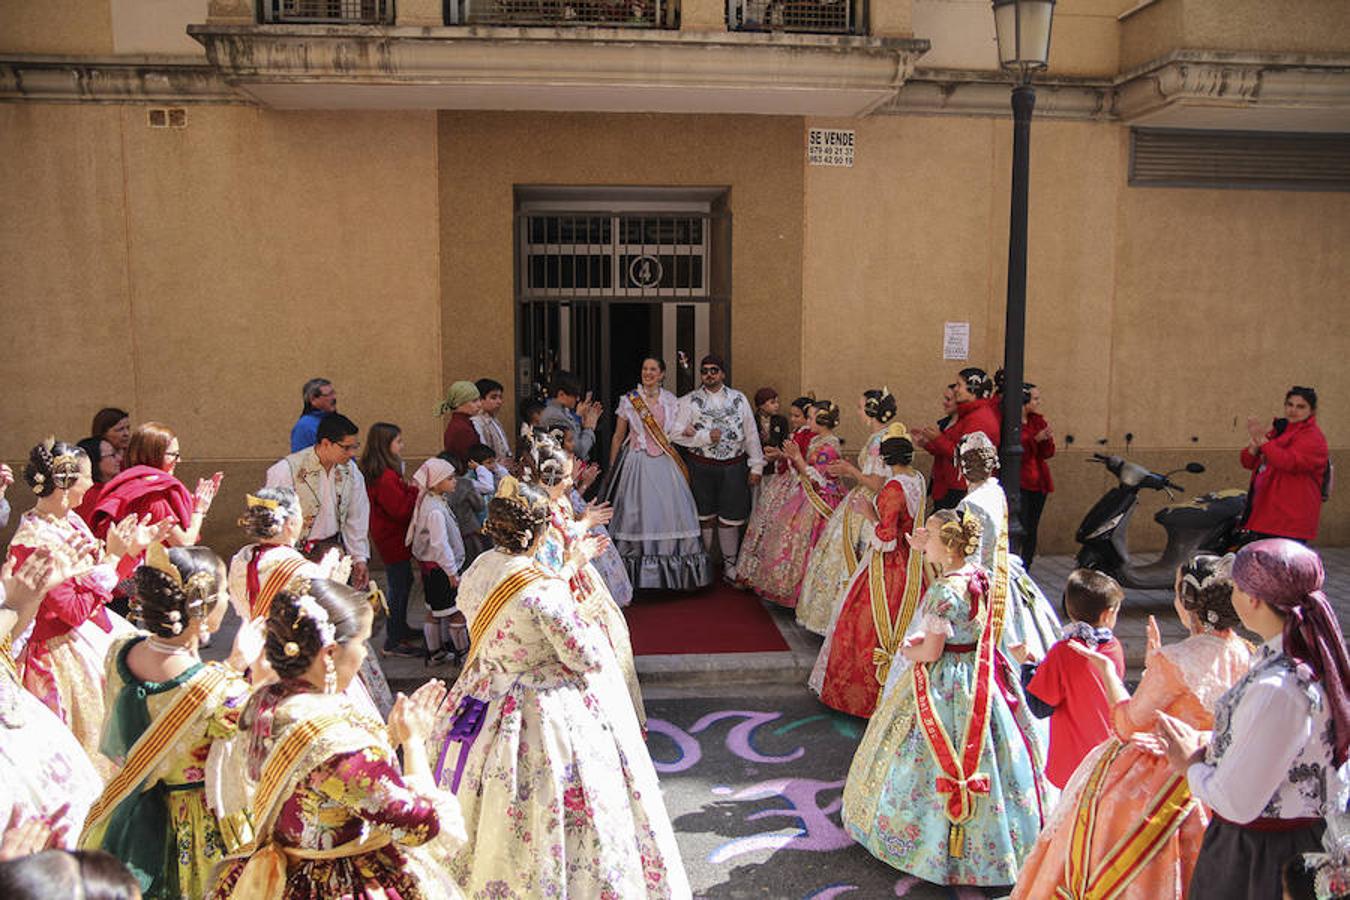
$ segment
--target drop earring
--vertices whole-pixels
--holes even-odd
[[[328,654],[325,658],[324,692],[328,694],[333,694],[337,692],[336,682],[337,682],[335,665],[332,656]]]

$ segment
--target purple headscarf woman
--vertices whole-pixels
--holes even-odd
[[[1234,582],[1241,591],[1273,608],[1284,618],[1283,651],[1303,672],[1319,682],[1329,708],[1334,729],[1334,762],[1338,767],[1345,762],[1350,745],[1350,660],[1338,621],[1322,589],[1325,578],[1322,562],[1316,552],[1297,542],[1284,539],[1265,539],[1248,545],[1238,552],[1233,567]]]

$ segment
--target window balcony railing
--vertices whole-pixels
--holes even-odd
[[[729,31],[759,31],[834,34],[865,34],[864,0],[728,0],[727,11]]]
[[[678,28],[678,0],[449,0],[446,4],[446,24],[451,25],[627,27],[632,28]]]
[[[260,0],[259,6],[261,21],[266,24],[364,24],[377,25],[394,23],[394,0]]]

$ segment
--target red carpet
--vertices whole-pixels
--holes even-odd
[[[689,654],[786,651],[789,649],[771,616],[754,594],[729,588],[718,583],[698,593],[688,594],[669,592],[655,593],[643,592],[623,611],[629,627],[634,655]]]

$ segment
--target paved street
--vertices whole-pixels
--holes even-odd
[[[838,819],[843,782],[866,722],[827,710],[803,685],[821,639],[797,627],[788,610],[770,609],[790,648],[789,652],[637,658],[649,712],[649,744],[696,896],[704,898],[782,898],[820,900],[838,897],[974,898],[1001,895],[1007,891],[942,888],[899,875],[848,839]],[[1117,630],[1126,648],[1131,681],[1139,676],[1148,614],[1155,614],[1167,642],[1185,637],[1171,606],[1171,592],[1129,591]],[[1350,622],[1350,549],[1322,550],[1328,576],[1327,593],[1345,628]],[[381,660],[394,687],[409,690],[431,674],[451,680],[453,668],[426,669],[420,660],[388,658]],[[1033,574],[1048,598],[1057,599],[1074,562],[1070,557],[1038,558]],[[229,621],[210,652],[220,657],[226,651],[236,622]],[[410,621],[419,622],[424,614],[419,588],[414,591]]]

